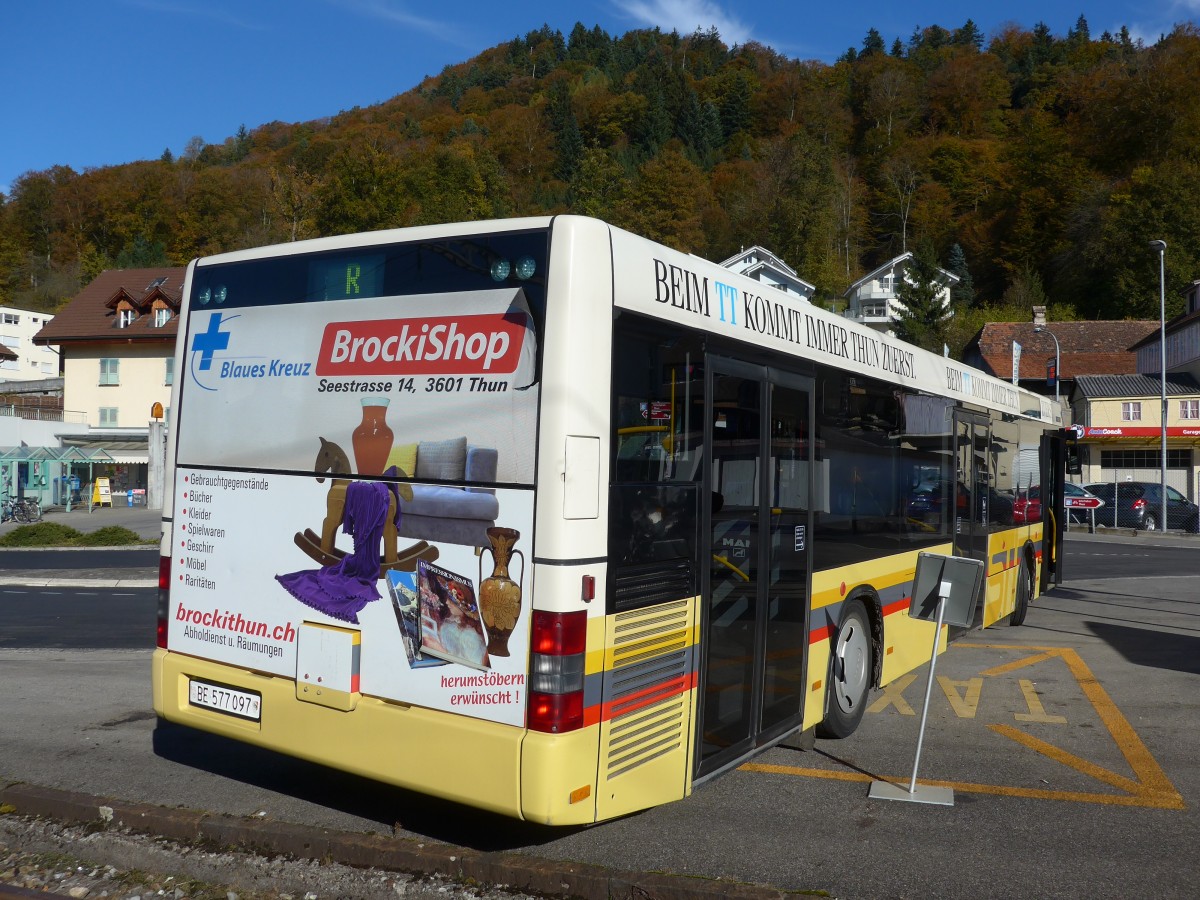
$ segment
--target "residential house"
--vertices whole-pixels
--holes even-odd
[[[55,317],[47,312],[0,306],[0,346],[12,352],[7,354],[0,350],[0,393],[4,392],[3,382],[26,381],[54,378],[59,375],[59,357],[52,347],[35,345],[34,336]]]
[[[912,283],[908,275],[909,266],[914,254],[910,251],[894,258],[851,284],[844,294],[847,304],[843,316],[889,335],[895,335],[894,326],[905,307],[898,298],[897,287],[907,279]],[[938,281],[942,303],[949,310],[951,287],[960,280],[957,276],[943,269],[939,269]]]
[[[722,266],[745,276],[770,285],[783,292],[797,297],[805,301],[810,301],[816,290],[815,286],[801,279],[795,270],[769,251],[760,246],[755,245],[738,253],[721,263]]]
[[[86,435],[63,435],[63,445],[104,449],[114,460],[107,473],[114,491],[145,488],[147,482],[149,427],[154,406],[159,403],[169,421],[170,390],[174,377],[174,354],[180,302],[185,269],[179,266],[103,271],[33,338],[37,344],[57,347],[62,359],[64,408],[83,411],[91,428]]]

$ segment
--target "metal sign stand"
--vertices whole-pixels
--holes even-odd
[[[948,806],[954,806],[953,789],[945,787],[917,784],[918,769],[922,750],[923,738],[931,697],[946,602],[950,594],[950,583],[943,581],[939,585],[936,621],[933,646],[911,780],[907,791],[897,785],[887,781],[877,780],[873,782],[869,791],[869,798],[874,799],[896,800]]]
[[[907,789],[888,781],[875,780],[868,793],[871,799],[895,800],[947,806],[954,806],[953,790],[945,787],[917,784],[917,777],[934,680],[938,650],[943,625],[947,622],[964,627],[971,626],[983,579],[983,563],[979,560],[954,556],[948,557],[920,552],[915,573],[909,615],[914,618],[935,621],[933,646],[911,780]]]

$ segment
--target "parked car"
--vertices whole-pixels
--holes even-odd
[[[1162,497],[1160,484],[1146,481],[1124,481],[1116,484],[1110,483],[1086,484],[1085,489],[1105,502],[1105,508],[1096,514],[1096,524],[1104,526],[1127,527],[1140,530],[1153,531],[1161,528]],[[1174,488],[1167,486],[1167,528],[1184,530],[1195,533],[1200,529],[1200,507],[1190,501]],[[1116,505],[1115,517],[1112,507]]]
[[[1087,523],[1089,515],[1089,509],[1098,510],[1104,506],[1104,501],[1081,486],[1070,482],[1064,482],[1065,504],[1069,521]],[[1030,509],[1028,518],[1029,522],[1040,521],[1041,513],[1041,503],[1040,486],[1035,485],[1029,489],[1028,494],[1031,507],[1036,500],[1036,509]],[[1095,501],[1090,507],[1081,505],[1087,501]]]

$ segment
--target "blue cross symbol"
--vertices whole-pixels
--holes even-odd
[[[221,313],[211,313],[207,331],[194,334],[191,350],[195,352],[201,352],[201,357],[198,369],[203,371],[211,368],[214,353],[227,348],[230,340],[230,333],[221,331]]]

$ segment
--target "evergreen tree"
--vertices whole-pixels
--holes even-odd
[[[944,284],[941,271],[931,246],[923,245],[908,262],[904,277],[897,284],[896,291],[897,299],[902,306],[896,319],[895,330],[898,337],[923,348],[940,354],[948,336],[948,326],[951,313],[941,295]]]
[[[876,54],[882,55],[885,51],[885,47],[883,39],[879,31],[872,27],[868,31],[863,43],[863,48],[861,56],[864,57]]]
[[[956,243],[950,249],[948,260],[948,270],[960,279],[951,289],[951,305],[956,310],[963,310],[971,308],[975,301],[975,294],[972,278],[968,268],[964,252],[960,244]]]
[[[962,27],[954,32],[952,42],[956,45],[973,47],[978,51],[983,49],[983,36],[978,27],[971,18],[967,20]]]

